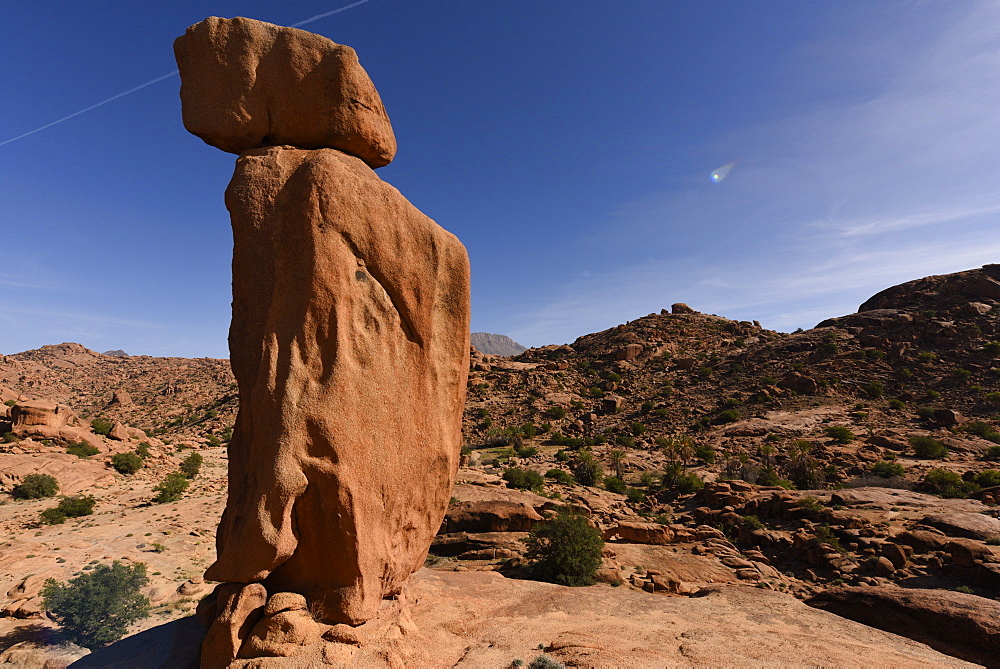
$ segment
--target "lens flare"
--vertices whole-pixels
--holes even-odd
[[[716,169],[710,174],[710,178],[713,183],[718,183],[725,179],[736,165],[738,161],[734,160]]]

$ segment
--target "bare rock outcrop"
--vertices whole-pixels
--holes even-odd
[[[859,587],[829,589],[806,601],[810,606],[828,611],[867,625],[925,643],[936,650],[973,662],[995,667],[1000,653],[1000,604],[993,600],[964,593],[939,590],[921,590],[890,587]]]
[[[286,655],[316,640],[311,616],[327,623],[360,625],[405,602],[402,591],[411,573],[420,568],[443,518],[459,460],[469,354],[469,264],[464,246],[371,171],[391,159],[395,144],[377,93],[350,49],[309,33],[244,19],[209,19],[192,27],[176,43],[186,127],[212,145],[241,154],[225,197],[234,232],[233,317],[230,333],[231,365],[238,384],[240,407],[229,449],[229,494],[217,537],[218,560],[206,571],[207,579],[262,588],[253,601],[289,593],[302,595],[309,608],[275,611],[249,626],[235,620],[219,595],[218,615],[203,606],[206,620],[214,619],[205,647],[203,666],[218,666],[226,658]]]
[[[229,19],[211,17],[190,27],[184,36],[177,39],[174,47],[182,82],[181,93],[184,126],[208,144],[237,155],[250,148],[285,145],[311,149],[335,148],[360,158],[373,168],[390,163],[396,151],[395,138],[381,99],[353,49],[316,34],[240,17]]]

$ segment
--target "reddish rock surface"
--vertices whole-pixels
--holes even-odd
[[[996,666],[1000,653],[1000,603],[979,596],[941,590],[918,590],[888,587],[861,587],[829,589],[808,600],[808,604],[864,624],[922,642],[942,652],[988,666]]]
[[[182,82],[181,93],[184,127],[214,147],[237,154],[256,147],[286,145],[308,149],[335,148],[360,158],[373,168],[389,164],[395,153],[396,141],[381,99],[353,49],[315,34],[240,17],[232,19],[211,17],[188,28],[186,34],[176,40],[174,47]]]

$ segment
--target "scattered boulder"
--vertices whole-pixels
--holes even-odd
[[[697,314],[698,312],[686,304],[684,303],[674,303],[671,307],[671,314]]]

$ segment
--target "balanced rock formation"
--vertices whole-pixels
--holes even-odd
[[[234,231],[233,318],[230,333],[231,365],[239,386],[240,408],[229,449],[229,497],[217,537],[218,556],[205,578],[225,583],[201,609],[210,626],[202,666],[225,666],[226,658],[286,655],[313,638],[304,611],[327,623],[357,625],[400,608],[405,581],[421,566],[445,513],[458,464],[469,354],[469,264],[464,246],[378,177],[371,168],[390,162],[395,147],[378,95],[350,49],[309,33],[244,19],[209,19],[192,27],[174,44],[182,79],[181,96],[186,127],[212,145],[241,154],[225,197]],[[298,592],[308,605],[283,614],[275,602],[287,599]],[[295,633],[281,632],[295,619]]]
[[[182,83],[181,94],[184,126],[207,143],[235,155],[254,147],[288,145],[303,148],[335,148],[360,158],[373,168],[390,163],[396,151],[395,138],[381,99],[353,49],[316,34],[244,18],[227,19],[212,17],[190,27],[174,46]]]

